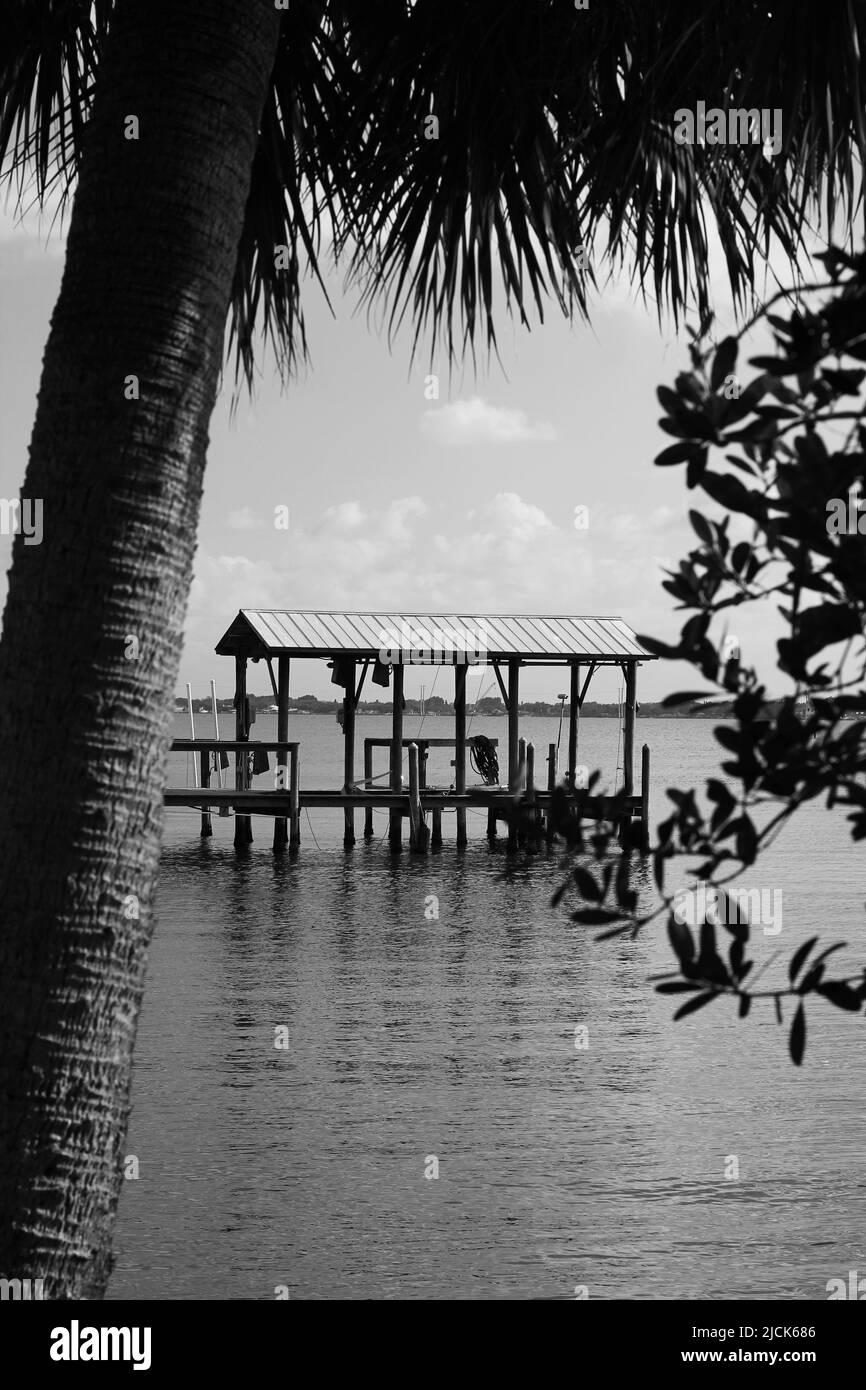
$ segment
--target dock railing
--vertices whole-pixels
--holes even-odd
[[[411,750],[409,786],[377,788],[373,770],[373,749],[392,747],[390,738],[365,738],[363,788],[309,789],[301,794],[299,741],[180,739],[172,741],[171,751],[199,754],[200,787],[167,787],[164,798],[166,805],[197,807],[201,809],[201,836],[212,835],[211,813],[215,806],[222,815],[234,810],[237,823],[255,813],[275,816],[274,848],[297,851],[300,843],[300,808],[364,808],[366,840],[373,837],[373,809],[393,811],[409,820],[413,848],[441,847],[442,809],[476,809],[488,812],[488,838],[495,839],[497,819],[508,818],[514,794],[508,787],[481,785],[460,792],[427,787],[427,754],[430,747],[456,747],[454,738],[403,737],[401,746]],[[549,744],[546,790],[535,782],[535,746],[522,740],[518,760],[520,792],[531,807],[531,841],[550,840],[549,808],[558,783],[556,744]],[[645,851],[649,841],[650,749],[642,746],[640,794],[627,796],[626,820],[621,828],[624,840]],[[248,755],[257,751],[276,753],[275,787],[266,791],[249,788]],[[212,787],[210,754],[235,754],[235,789]],[[590,814],[604,815],[608,797],[592,795],[574,786],[570,794],[580,800]],[[245,826],[235,845],[247,845],[252,839]],[[432,834],[427,833],[426,814],[432,813]]]
[[[206,837],[212,835],[211,806],[218,806],[221,814],[227,814],[235,803],[244,800],[238,793],[249,792],[248,754],[260,751],[277,753],[273,795],[289,792],[289,816],[276,817],[274,832],[274,849],[283,848],[288,840],[290,850],[296,850],[300,842],[300,762],[298,741],[264,740],[227,740],[207,739],[179,739],[172,742],[170,751],[198,753],[200,758],[200,788],[208,793],[207,803],[196,797],[195,804],[201,806],[201,836]],[[226,789],[212,790],[210,786],[211,774],[210,754],[235,753],[235,790]],[[165,796],[169,803],[182,804],[183,788],[169,788]]]

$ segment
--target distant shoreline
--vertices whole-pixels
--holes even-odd
[[[639,718],[684,719],[727,719],[731,717],[731,703],[726,701],[696,706],[686,705],[666,707],[659,702],[638,702]],[[309,694],[295,699],[289,708],[289,715],[323,715],[335,718],[338,710],[342,709],[342,700],[323,701]],[[424,709],[420,700],[406,699],[404,709],[404,715],[453,717],[453,705],[439,696],[427,700]],[[560,714],[560,703],[527,702],[519,704],[519,714],[524,717],[558,718]],[[581,718],[617,718],[620,713],[616,702],[606,703],[586,701],[581,710]],[[504,717],[506,712],[502,701],[486,698],[469,708],[476,718]],[[390,716],[393,711],[392,701],[360,701],[357,708],[357,716]],[[250,703],[257,713],[272,712],[275,702],[271,696],[250,696]],[[212,714],[212,704],[209,698],[193,698],[193,713]],[[231,715],[235,712],[231,698],[217,700],[217,713]],[[174,704],[176,714],[186,714],[188,706],[185,698],[176,696]],[[569,707],[567,701],[563,707],[563,718],[568,717]],[[770,702],[771,711],[776,702]]]

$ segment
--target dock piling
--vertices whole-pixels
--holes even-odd
[[[408,749],[409,787],[410,850],[422,852],[427,848],[428,831],[422,807],[420,791],[420,768],[419,749],[417,743],[411,743]]]
[[[402,792],[403,705],[404,669],[401,664],[393,664],[393,704],[390,770],[391,791]],[[402,812],[399,807],[392,807],[390,811],[389,828],[389,847],[394,852],[399,852],[402,848]]]
[[[370,791],[374,788],[373,775],[373,747],[369,740],[364,741],[364,782],[365,790]],[[369,804],[365,807],[364,834],[364,840],[372,839],[374,834],[373,821],[373,807]]]
[[[650,842],[649,815],[650,771],[650,747],[645,743],[642,747],[641,772],[641,850],[644,854],[648,851]]]
[[[299,748],[293,747],[290,753],[290,834],[289,847],[291,853],[297,853],[300,845],[300,789],[299,785],[300,769]]]
[[[466,687],[467,669],[465,663],[455,664],[455,790],[458,795],[464,795],[466,791]],[[458,806],[456,810],[456,842],[458,847],[465,847],[467,843],[467,823],[465,806]]]
[[[354,660],[347,660],[348,681],[343,706],[344,764],[344,792],[351,793],[354,787],[355,712],[355,672],[356,664]],[[348,806],[344,812],[344,848],[352,848],[355,844],[354,819],[354,809]]]
[[[288,716],[290,657],[281,654],[278,659],[278,703],[277,740],[288,742]],[[275,818],[274,827],[273,846],[274,852],[283,852],[288,844],[288,825],[285,817]],[[277,770],[275,784],[278,789],[285,790],[287,766],[287,756],[285,750],[277,752],[276,759]]]
[[[236,721],[236,741],[247,742],[249,737],[249,726],[247,722],[247,713],[248,705],[246,684],[247,668],[247,657],[238,655],[235,659],[236,671],[235,698]],[[234,844],[236,848],[248,846],[253,840],[250,815],[235,813]],[[235,789],[243,792],[249,788],[248,762],[247,753],[241,750],[235,750]]]
[[[519,764],[519,683],[520,661],[516,657],[508,660],[508,700],[507,704],[508,724],[508,768],[509,788],[512,798],[516,800],[521,772]],[[515,852],[518,847],[518,827],[514,804],[512,800],[509,824],[507,847],[509,853]]]
[[[210,787],[210,759],[209,750],[202,749],[200,755],[200,773],[201,787],[205,789]],[[213,835],[211,813],[209,807],[203,807],[201,817],[201,838],[209,837]]]

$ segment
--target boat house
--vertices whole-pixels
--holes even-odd
[[[411,849],[441,846],[441,811],[455,809],[457,846],[467,844],[466,811],[474,806],[488,810],[488,839],[496,839],[498,821],[508,822],[508,848],[518,848],[512,808],[518,796],[531,801],[541,823],[557,783],[577,796],[578,718],[595,673],[602,667],[618,667],[624,676],[623,777],[631,815],[646,825],[648,797],[648,752],[645,748],[641,793],[635,791],[634,741],[638,666],[653,659],[621,617],[599,616],[386,613],[242,609],[217,644],[216,654],[234,659],[235,740],[177,740],[172,748],[201,755],[201,786],[195,792],[179,788],[167,790],[166,804],[201,806],[203,814],[202,834],[210,833],[210,807],[234,808],[236,846],[252,841],[251,815],[262,814],[275,817],[274,848],[296,851],[300,841],[299,813],[302,808],[335,807],[344,809],[344,845],[355,844],[355,810],[365,811],[364,837],[371,837],[373,809],[389,810],[389,848],[400,850],[406,819]],[[300,744],[289,739],[291,659],[321,659],[331,666],[332,680],[342,691],[343,784],[334,788],[302,787]],[[533,667],[561,667],[568,670],[568,755],[560,777],[554,744],[549,747],[547,775],[536,785],[534,746],[521,738],[519,716],[521,672]],[[467,787],[467,760],[484,740],[467,738],[467,667],[481,664],[492,668],[507,712],[506,775]],[[404,738],[404,670],[411,665],[453,667],[454,739]],[[359,781],[356,742],[356,710],[367,680],[390,690],[393,714],[390,739],[365,739],[363,778]],[[251,740],[247,681],[249,662],[266,664],[277,709],[277,740],[268,743]],[[454,746],[453,783],[448,788],[426,785],[426,753],[432,745]],[[270,750],[277,754],[274,790],[254,790],[250,785],[250,754]],[[235,753],[235,787],[215,790],[210,784],[210,752]],[[391,767],[387,787],[377,786],[372,776],[373,747],[388,747]],[[403,775],[404,749],[408,751],[408,779]]]

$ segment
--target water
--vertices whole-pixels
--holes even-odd
[[[129,1151],[140,1159],[140,1177],[123,1188],[112,1298],[273,1298],[281,1285],[295,1298],[572,1298],[585,1285],[591,1298],[826,1298],[826,1281],[866,1267],[866,1199],[863,1021],[817,1003],[810,1008],[806,1063],[796,1070],[768,1007],[741,1022],[726,1001],[673,1025],[674,1001],[655,995],[646,976],[673,966],[663,926],[635,940],[599,943],[548,901],[563,872],[555,857],[511,861],[485,844],[485,814],[470,815],[471,846],[458,857],[448,814],[442,855],[390,859],[379,814],[376,840],[343,854],[341,812],[317,812],[303,820],[300,857],[273,859],[270,821],[254,819],[255,846],[245,859],[232,850],[233,821],[214,817],[214,839],[199,840],[197,812],[168,812],[158,896],[158,921],[138,1042]],[[851,943],[851,964],[864,961],[862,850],[850,844],[843,817],[814,806],[801,813],[747,885],[784,889],[782,934],[753,938],[757,962],[781,949],[781,969],[798,942],[815,932]],[[666,785],[695,785],[717,767],[717,748],[707,721],[647,721],[637,731],[653,750],[653,818],[662,815]],[[291,736],[302,739],[302,784],[336,787],[341,781],[342,740],[334,720],[294,716]],[[617,754],[616,720],[585,720],[580,760],[613,771]],[[524,731],[542,751],[556,735],[557,721],[526,719]],[[357,737],[387,735],[387,719],[362,718]],[[431,756],[430,783],[449,780],[447,753]],[[489,719],[470,729],[505,741],[504,719]],[[275,716],[260,716],[252,735],[275,738]],[[449,720],[427,719],[425,734],[449,736]],[[172,782],[185,783],[185,757],[175,754]],[[574,1047],[577,1026],[588,1028],[587,1050]],[[279,1027],[288,1028],[288,1049],[274,1047]]]

